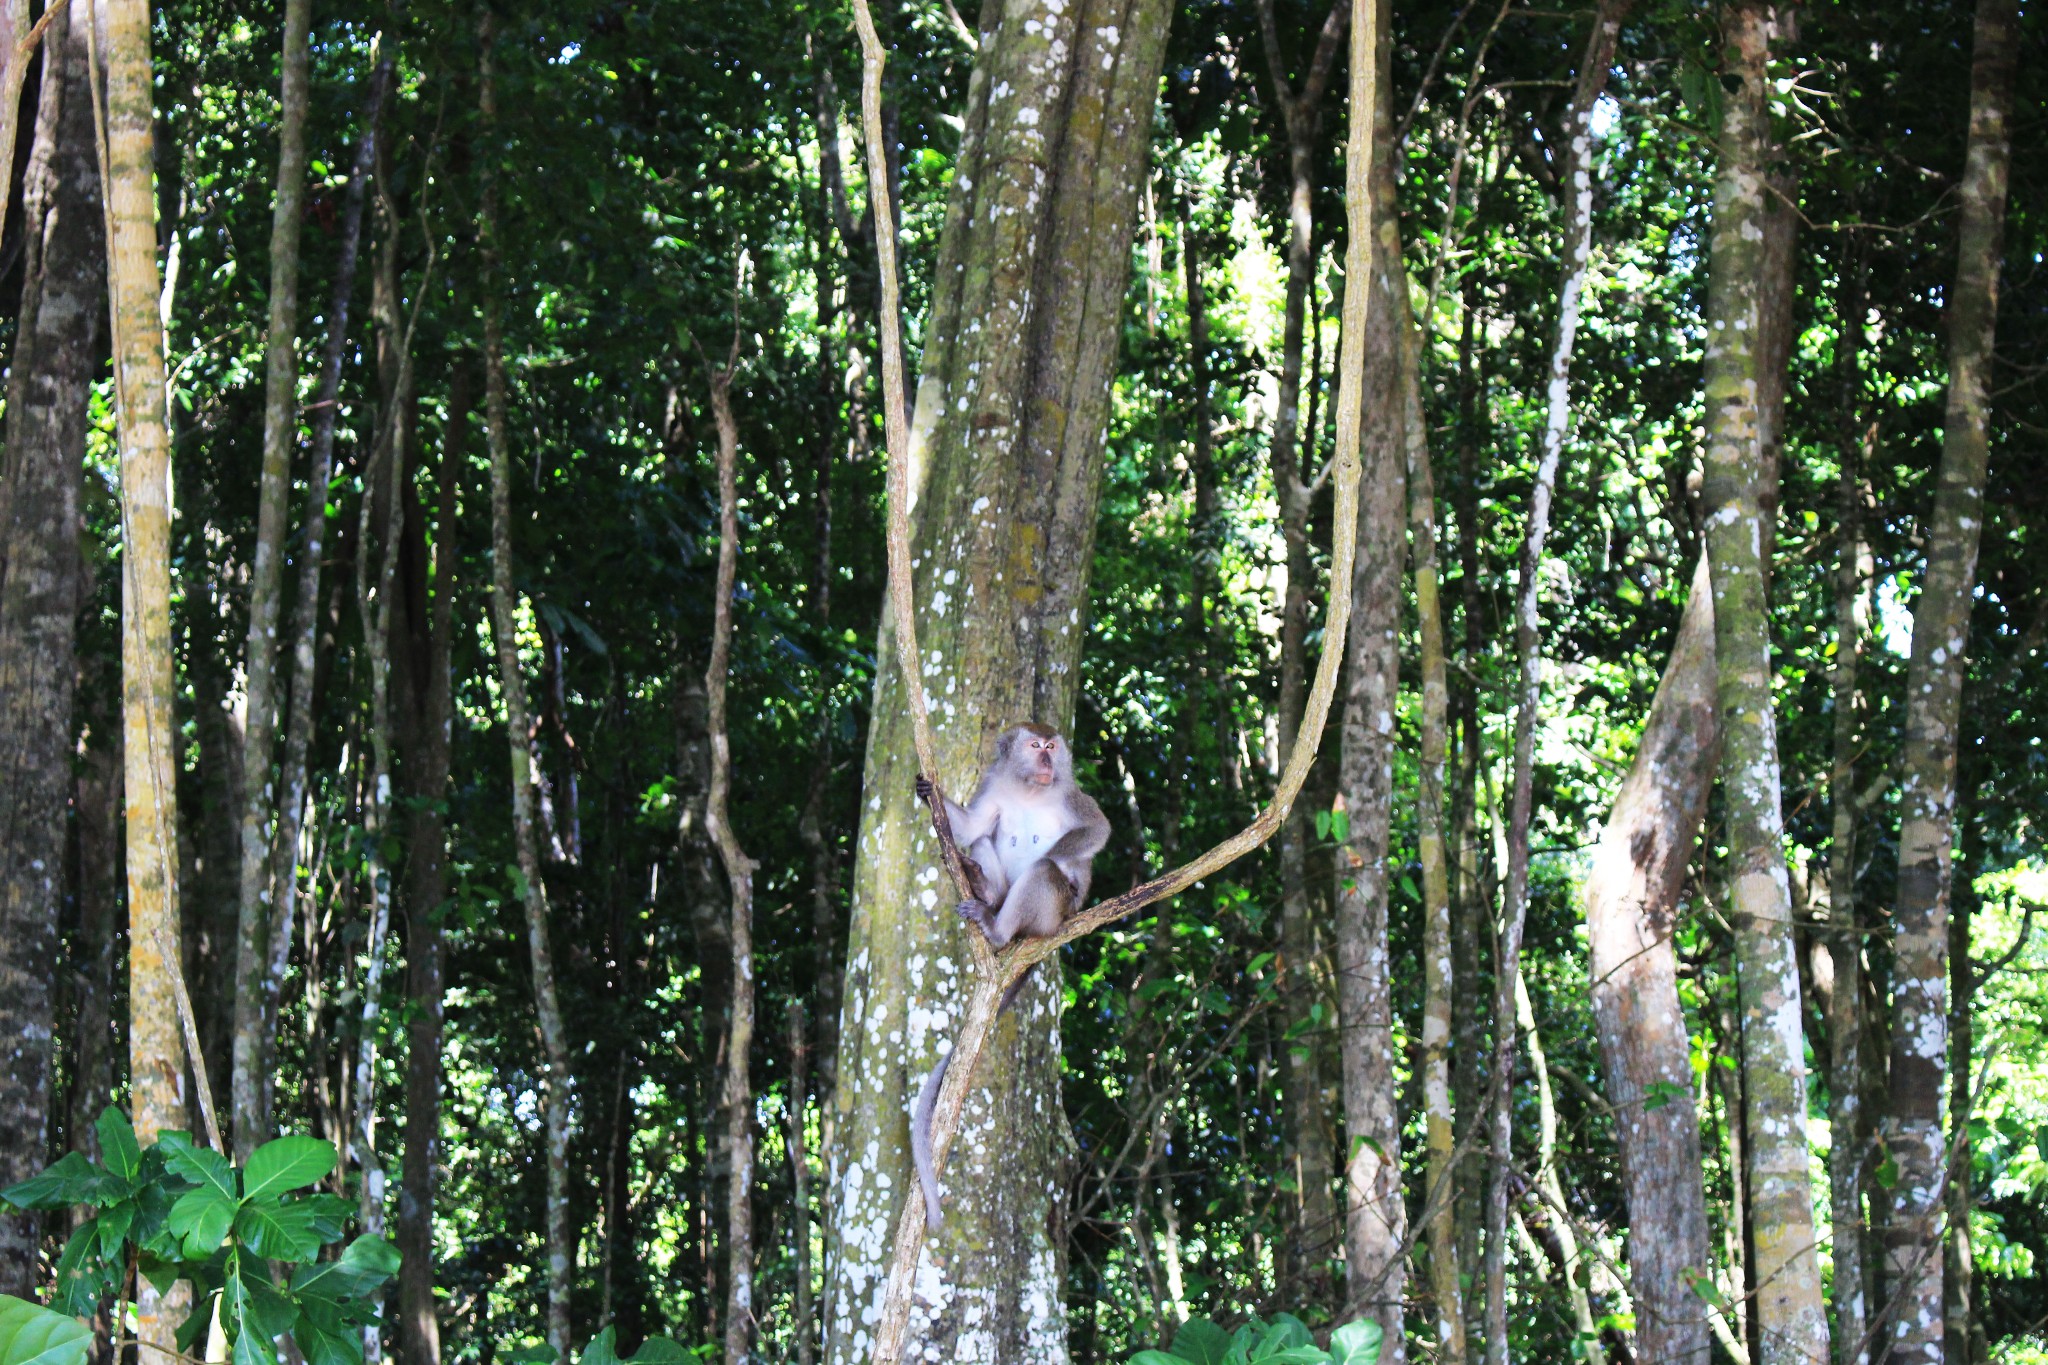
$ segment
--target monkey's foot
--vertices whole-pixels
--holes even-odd
[[[969,898],[961,900],[956,908],[962,918],[980,927],[985,935],[993,936],[993,919],[991,910],[986,904],[978,900]]]

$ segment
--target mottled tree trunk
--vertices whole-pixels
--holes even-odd
[[[811,1251],[810,1160],[807,1138],[807,1088],[810,1047],[802,1002],[794,997],[788,1001],[786,1036],[790,1054],[789,1095],[786,1140],[792,1176],[791,1235],[795,1280],[792,1315],[798,1365],[814,1365],[818,1346],[813,1264]]]
[[[1673,935],[1687,867],[1703,820],[1717,755],[1713,610],[1706,562],[1702,559],[1694,575],[1680,628],[1631,765],[1596,846],[1583,891],[1590,949],[1591,994],[1609,1101],[1613,1108],[1628,1211],[1628,1254],[1639,1360],[1705,1365],[1710,1350],[1705,1305],[1691,1284],[1712,1266],[1687,1024],[1678,993]]]
[[[64,869],[66,799],[72,776],[75,623],[80,597],[79,507],[90,388],[95,375],[107,264],[83,25],[60,12],[45,32],[45,63],[32,149],[25,175],[23,287],[8,384],[6,447],[0,454],[0,1039],[0,1188],[27,1178],[45,1165],[49,1124],[53,973]],[[31,1298],[37,1277],[36,1216],[0,1215],[0,1293]]]
[[[1941,1212],[1947,1164],[1943,1131],[1943,1071],[1947,1054],[1947,939],[1959,718],[1989,450],[1992,355],[2010,156],[2009,114],[2018,43],[2017,0],[1979,0],[1971,81],[1970,130],[1960,194],[1957,277],[1947,302],[1950,377],[1939,480],[1926,533],[1926,565],[1922,590],[1915,604],[1900,782],[1901,820],[1895,919],[1889,1105],[1883,1123],[1886,1149],[1899,1170],[1885,1235],[1885,1283],[1895,1301],[1886,1334],[1897,1365],[1933,1365],[1943,1359]]]
[[[1292,753],[1306,698],[1313,567],[1309,541],[1310,483],[1302,471],[1299,415],[1304,345],[1315,259],[1312,211],[1316,157],[1325,92],[1350,19],[1351,0],[1336,0],[1326,16],[1297,89],[1288,81],[1272,0],[1261,0],[1258,10],[1265,55],[1284,125],[1289,176],[1287,274],[1276,406],[1269,458],[1279,509],[1287,572],[1281,631],[1277,719],[1279,753]],[[1321,1015],[1326,1017],[1327,973],[1310,898],[1307,802],[1292,807],[1277,839],[1281,900],[1282,971],[1287,1025],[1304,1033],[1288,1042],[1282,1078],[1291,1174],[1297,1184],[1293,1233],[1283,1248],[1291,1290],[1304,1304],[1324,1302],[1331,1288],[1327,1270],[1339,1228],[1334,1195],[1334,1155],[1326,1118]],[[1190,274],[1191,322],[1197,285]],[[1199,551],[1213,557],[1219,547],[1204,543]],[[1205,422],[1196,439],[1208,440]]]
[[[1733,85],[1725,97],[1712,227],[1705,376],[1707,435],[1703,504],[1714,601],[1718,701],[1722,739],[1719,769],[1727,805],[1728,905],[1734,929],[1741,1022],[1745,1183],[1752,1231],[1754,1304],[1759,1365],[1803,1365],[1828,1356],[1828,1330],[1821,1299],[1806,1132],[1807,1094],[1800,992],[1785,858],[1766,595],[1768,507],[1774,489],[1765,464],[1769,415],[1759,410],[1759,374],[1765,365],[1766,165],[1772,150],[1765,89],[1771,40],[1780,16],[1767,0],[1741,0],[1724,13],[1726,70]]]
[[[150,14],[147,0],[102,0],[98,6],[106,42],[106,119],[110,294],[119,421],[122,513],[122,671],[126,865],[129,917],[130,1105],[137,1136],[145,1146],[164,1130],[186,1129],[185,1056],[172,983],[181,963],[177,855],[175,678],[170,612],[169,514],[170,468],[153,174]],[[171,1352],[191,1294],[183,1281],[162,1296],[139,1278],[135,1303],[137,1338],[162,1352]]]
[[[1571,423],[1569,379],[1583,292],[1589,270],[1592,220],[1592,111],[1606,80],[1626,0],[1605,0],[1597,10],[1567,117],[1569,140],[1562,170],[1564,220],[1558,311],[1548,365],[1545,425],[1523,541],[1515,625],[1519,677],[1513,750],[1505,896],[1496,958],[1489,1184],[1485,1242],[1486,1358],[1488,1365],[1506,1365],[1508,1348],[1505,1262],[1512,1161],[1513,1072],[1515,1053],[1515,994],[1528,900],[1529,850],[1536,731],[1541,702],[1540,582],[1557,471]]]
[[[1161,0],[1042,0],[989,11],[967,95],[965,126],[942,241],[911,443],[917,604],[942,788],[967,792],[995,734],[1021,720],[1067,725],[1074,713],[1109,393],[1132,233],[1170,7]],[[910,1159],[904,1116],[909,1098],[952,1028],[970,958],[912,788],[916,765],[900,671],[889,667],[878,678],[866,766],[837,1092],[837,1176],[826,1326],[828,1360],[866,1360]],[[974,1087],[948,1170],[947,1227],[927,1254],[910,1326],[914,1347],[943,1360],[1057,1362],[1066,1358],[1059,1172],[1056,988],[1043,969],[996,1032],[988,1083]],[[885,620],[879,658],[893,658],[893,628]]]
[[[272,893],[267,835],[277,818],[271,767],[278,715],[276,690],[277,634],[282,601],[284,535],[290,497],[290,458],[297,436],[296,347],[299,258],[305,180],[311,0],[287,0],[284,19],[278,171],[271,229],[268,334],[266,339],[263,444],[256,538],[250,572],[250,603],[246,649],[241,808],[239,814],[236,952],[234,974],[238,1018],[257,1019],[247,1007],[260,1000],[267,965]],[[256,1029],[236,1029],[232,1044],[231,1101],[234,1148],[241,1160],[268,1135],[268,1112],[258,1101],[264,1090],[251,1073],[260,1052]]]
[[[413,678],[409,693],[418,708],[409,727],[410,790],[414,800],[405,897],[408,995],[413,1007],[407,1028],[405,1123],[396,1242],[400,1253],[398,1344],[403,1365],[440,1365],[440,1335],[435,1301],[433,1232],[438,1167],[445,943],[440,922],[447,882],[446,799],[452,752],[451,658],[454,626],[456,492],[465,455],[472,402],[471,368],[459,362],[451,377],[439,472],[439,508],[432,539],[432,594],[424,678]],[[416,564],[425,572],[424,528],[414,538]]]
[[[566,1029],[558,997],[550,938],[548,901],[540,865],[535,789],[528,738],[532,730],[526,683],[519,658],[511,528],[511,442],[508,384],[504,354],[501,289],[505,280],[497,238],[495,175],[486,169],[479,225],[483,270],[486,426],[491,472],[492,571],[492,630],[506,717],[506,737],[510,761],[513,829],[530,971],[545,1065],[543,1096],[546,1177],[547,1333],[549,1346],[565,1361],[570,1355],[570,1298],[574,1253],[568,1203],[569,1086],[571,1077]],[[487,136],[495,135],[494,23],[487,8],[480,23],[480,111]],[[483,158],[487,169],[495,162],[494,147]]]
[[[1437,1334],[1437,1359],[1447,1365],[1463,1365],[1468,1353],[1464,1296],[1456,1223],[1456,1137],[1451,1078],[1451,1051],[1456,974],[1452,954],[1451,892],[1446,830],[1445,781],[1449,728],[1449,694],[1440,591],[1434,476],[1419,388],[1419,334],[1404,327],[1404,402],[1411,548],[1417,608],[1422,711],[1417,814],[1418,853],[1423,879],[1423,943],[1424,993],[1421,1066],[1427,1160],[1422,1206],[1431,1296]]]
[[[1383,39],[1383,0],[1362,0],[1351,34],[1351,135],[1347,189],[1351,218],[1345,275],[1370,291],[1364,335],[1344,343],[1363,346],[1364,439],[1339,766],[1339,800],[1349,820],[1337,857],[1335,948],[1346,1130],[1345,1197],[1348,1315],[1370,1316],[1384,1329],[1384,1365],[1399,1365],[1407,1358],[1403,1316],[1406,1224],[1400,1161],[1400,1129],[1393,1061],[1392,976],[1388,929],[1388,875],[1402,570],[1405,559],[1406,470],[1399,329],[1409,307],[1390,152],[1390,44]]]
[[[715,579],[712,647],[705,677],[711,757],[710,789],[706,804],[706,823],[727,875],[730,895],[730,1012],[725,1049],[726,1063],[721,1102],[725,1117],[728,1190],[725,1246],[727,1262],[724,1345],[726,1365],[746,1365],[754,1332],[753,1289],[754,1238],[752,1212],[754,1163],[753,1106],[749,1064],[754,1028],[755,983],[752,944],[753,861],[744,851],[731,824],[729,802],[732,775],[727,699],[733,629],[732,602],[738,561],[737,429],[729,395],[738,353],[737,340],[726,367],[711,376],[711,402],[718,438],[717,476],[720,496],[720,539]]]

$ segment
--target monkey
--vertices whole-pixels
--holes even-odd
[[[1087,897],[1093,858],[1108,842],[1109,824],[1098,804],[1074,783],[1071,750],[1055,728],[1028,722],[1004,732],[974,794],[965,807],[944,799],[954,838],[981,876],[981,896],[961,900],[957,913],[980,929],[998,951],[1018,937],[1050,937]],[[937,1231],[942,1223],[941,1198],[930,1146],[933,1111],[951,1059],[948,1052],[926,1078],[916,1103],[911,1130],[913,1156],[924,1195],[928,1230]],[[936,791],[922,773],[916,783],[917,798],[929,804]],[[1026,978],[1020,978],[1005,996],[998,1013],[1008,1009]]]

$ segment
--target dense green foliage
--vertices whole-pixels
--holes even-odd
[[[68,1235],[47,1221],[67,1312],[105,1301],[131,1250],[143,1272],[228,1289],[237,1365],[261,1365],[289,1327],[311,1365],[350,1365],[355,1309],[396,1267],[370,1238],[323,1258],[354,1205],[356,1169],[329,1169],[362,1099],[366,729],[369,690],[351,577],[373,433],[396,412],[412,472],[400,592],[423,621],[429,589],[456,599],[454,779],[444,798],[408,796],[385,836],[402,887],[412,813],[445,799],[452,864],[447,902],[432,909],[449,945],[437,1213],[443,1354],[493,1365],[543,1341],[543,1061],[520,921],[490,630],[484,443],[457,392],[480,394],[479,187],[498,176],[512,385],[520,645],[538,717],[548,881],[573,1070],[575,1334],[593,1365],[669,1335],[708,1352],[722,1310],[724,885],[692,817],[704,786],[702,702],[716,548],[708,374],[737,335],[743,550],[733,664],[734,823],[757,859],[756,1291],[763,1355],[794,1359],[791,1131],[805,1134],[810,1193],[822,1217],[849,1157],[821,1154],[846,888],[837,879],[860,820],[860,774],[882,605],[880,387],[871,227],[846,94],[859,87],[840,4],[514,2],[498,13],[496,127],[476,114],[477,12],[470,5],[316,6],[301,400],[323,335],[337,220],[374,48],[396,53],[331,484],[296,499],[325,503],[332,601],[324,606],[302,912],[278,1031],[280,1126],[242,1171],[168,1136],[140,1153],[80,1097],[120,1091],[122,1061],[88,1076],[78,1024],[119,999],[119,938],[69,899],[51,1175],[7,1193],[33,1208],[86,1203],[99,1215]],[[1113,892],[1236,829],[1275,780],[1279,594],[1285,586],[1268,463],[1285,273],[1286,154],[1253,8],[1195,0],[1177,13],[1139,228],[1099,525],[1076,748],[1114,828],[1095,885]],[[1557,1162],[1580,1238],[1595,1250],[1583,1275],[1605,1320],[1620,1315],[1627,1227],[1574,891],[1634,746],[1701,546],[1691,477],[1698,470],[1706,228],[1718,93],[1713,8],[1674,0],[1638,6],[1599,117],[1594,264],[1571,393],[1574,417],[1545,569],[1544,709],[1525,970],[1561,1120]],[[1902,701],[1945,390],[1942,296],[1955,274],[1952,191],[1962,165],[1971,5],[1813,3],[1778,76],[1784,168],[1801,217],[1771,605],[1785,804],[1807,972],[1832,808],[1835,483],[1852,457],[1866,510],[1873,608],[1859,794],[1863,913],[1892,899]],[[1064,963],[1068,1294],[1076,1359],[1113,1360],[1172,1336],[1182,1309],[1231,1325],[1298,1306],[1319,1331],[1342,1319],[1290,1266],[1279,1067],[1289,1048],[1337,1049],[1333,1015],[1288,1019],[1276,991],[1278,872],[1270,854],[1084,943]],[[1466,912],[1487,923],[1503,861],[1515,571],[1542,421],[1559,262],[1561,117],[1586,17],[1534,6],[1400,4],[1392,17],[1410,299],[1420,323],[1452,648],[1454,807],[1467,824]],[[1994,451],[1964,712],[1957,893],[1971,911],[1973,1051],[1957,1065],[1984,1331],[2000,1361],[2048,1360],[2048,32],[2037,6],[2025,17],[1999,340]],[[187,976],[208,1067],[225,1092],[234,954],[236,712],[260,450],[280,5],[163,4],[156,21],[162,231],[174,394]],[[886,4],[907,325],[918,342],[973,50],[951,4]],[[1678,931],[1719,1250],[1738,1257],[1732,937],[1716,897],[1716,813]],[[110,400],[95,398],[86,508],[91,600],[79,645],[81,770],[119,740],[119,522]],[[1420,872],[1414,863],[1418,702],[1405,632],[1393,898],[1397,1038],[1410,1154],[1419,1151]],[[1304,467],[1330,458],[1342,256],[1341,78],[1325,102]],[[405,926],[383,947],[376,1128],[396,1208],[410,995]],[[1516,1359],[1568,1360],[1579,1345],[1562,1273],[1518,1244],[1514,1256]],[[1310,778],[1319,898],[1336,877],[1332,763]],[[1210,391],[1198,405],[1192,372],[1185,262],[1208,292]],[[1188,448],[1206,412],[1220,513],[1197,520]],[[1279,0],[1284,66],[1298,65],[1323,7]],[[414,393],[393,392],[393,349],[416,315]],[[72,880],[112,855],[80,823]],[[1491,998],[1490,951],[1461,966],[1472,1000]],[[1311,513],[1318,571],[1328,562],[1326,489]],[[1517,1131],[1534,1151],[1536,1099],[1516,1088]],[[1825,1017],[1808,1010],[1811,1054],[1827,1056]]]

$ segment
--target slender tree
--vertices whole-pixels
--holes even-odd
[[[313,693],[317,676],[323,554],[327,532],[327,488],[331,477],[342,372],[348,349],[348,325],[358,263],[364,208],[375,165],[386,94],[391,86],[395,62],[391,47],[380,40],[361,115],[363,121],[345,193],[319,388],[312,410],[310,456],[295,598],[289,629],[292,669],[275,803],[275,832],[270,842],[270,918],[265,969],[254,996],[243,995],[246,978],[237,977],[236,1037],[249,1036],[248,1085],[255,1091],[248,1104],[262,1119],[254,1131],[268,1133],[272,1113],[277,1011],[293,938],[292,925],[298,902],[298,864],[313,722]]]
[[[722,1105],[726,1117],[727,1175],[725,1354],[727,1365],[743,1365],[749,1358],[754,1328],[752,1203],[754,1176],[753,1093],[749,1072],[755,1009],[752,915],[754,861],[745,853],[731,824],[729,801],[733,768],[726,710],[733,631],[732,603],[738,560],[737,428],[729,393],[738,361],[739,336],[736,331],[732,353],[711,378],[711,404],[717,431],[720,538],[715,582],[712,647],[705,677],[712,768],[705,818],[728,877],[730,897],[731,992]]]
[[[1301,470],[1300,408],[1305,338],[1316,256],[1313,217],[1315,170],[1327,89],[1350,20],[1351,0],[1334,0],[1318,32],[1298,89],[1289,81],[1272,0],[1259,0],[1258,18],[1267,65],[1282,120],[1288,169],[1287,275],[1281,339],[1281,362],[1269,459],[1278,501],[1287,572],[1281,629],[1277,728],[1280,752],[1291,752],[1306,700],[1313,573],[1308,535],[1313,476]],[[1283,1083],[1297,1192],[1296,1227],[1288,1249],[1309,1275],[1307,1298],[1312,1302],[1327,1294],[1326,1265],[1338,1226],[1334,1197],[1334,1157],[1325,1116],[1325,1081],[1315,1017],[1327,994],[1327,974],[1310,900],[1307,811],[1293,808],[1280,833],[1281,929],[1289,1027],[1309,1031],[1287,1047]]]
[[[278,168],[271,227],[268,331],[265,349],[263,456],[259,488],[257,534],[250,565],[250,601],[246,651],[235,980],[237,1024],[232,1042],[231,1099],[235,1150],[242,1159],[270,1133],[268,1108],[252,1068],[258,1061],[263,976],[268,968],[272,892],[267,835],[277,819],[271,770],[278,715],[276,680],[277,634],[281,612],[285,533],[290,491],[290,458],[297,439],[297,326],[300,240],[304,211],[311,0],[287,0],[284,22]]]
[[[1335,946],[1346,1136],[1345,1193],[1347,1311],[1371,1316],[1384,1330],[1383,1362],[1400,1365],[1406,1351],[1402,1304],[1405,1275],[1406,1214],[1402,1195],[1392,1033],[1392,976],[1387,917],[1399,612],[1406,488],[1398,323],[1407,306],[1391,155],[1390,45],[1385,36],[1383,0],[1360,0],[1352,21],[1346,183],[1349,217],[1344,274],[1368,301],[1365,319],[1347,315],[1343,347],[1362,352],[1358,395],[1371,414],[1360,450],[1362,488],[1352,583],[1338,777],[1339,799],[1348,818],[1337,859]]]
[[[131,1114],[138,1138],[147,1145],[162,1131],[186,1128],[186,1055],[175,998],[181,960],[177,847],[175,678],[170,615],[170,453],[156,239],[150,14],[146,0],[102,0],[107,76],[103,178],[107,188],[108,273],[120,439],[122,526],[122,710],[129,952],[128,973]],[[144,1345],[170,1353],[189,1301],[189,1287],[181,1281],[164,1294],[140,1276],[135,1290],[136,1335]]]
[[[2010,156],[2009,114],[2018,42],[2017,0],[1978,0],[1970,90],[1970,130],[1960,194],[1957,277],[1948,298],[1949,384],[1939,479],[1926,533],[1926,571],[1915,609],[1900,787],[1902,809],[1895,919],[1889,1102],[1883,1126],[1887,1150],[1898,1169],[1886,1239],[1884,1275],[1891,1295],[1888,1350],[1901,1365],[1935,1365],[1943,1359],[1942,1220],[1948,1164],[1943,1133],[1944,1067],[1967,1062],[1949,1055],[1947,1032],[1948,921],[1952,871],[1959,723],[1990,443],[1991,374]]]
[[[1772,148],[1766,97],[1767,65],[1779,14],[1769,0],[1742,0],[1724,11],[1725,66],[1731,85],[1724,97],[1712,227],[1705,374],[1707,442],[1703,497],[1713,596],[1721,748],[1719,771],[1728,811],[1728,903],[1734,923],[1742,1052],[1744,1190],[1749,1211],[1758,1365],[1788,1365],[1827,1358],[1829,1334],[1821,1300],[1806,1133],[1807,1112],[1800,987],[1784,846],[1766,595],[1768,503],[1775,490],[1766,468],[1767,422],[1758,401],[1766,262],[1766,179]]]
[[[26,1178],[43,1165],[49,1137],[53,987],[66,844],[64,812],[72,776],[76,620],[81,593],[79,536],[81,476],[91,385],[98,369],[107,261],[84,23],[59,10],[44,33],[45,65],[24,188],[23,288],[8,379],[6,447],[0,451],[0,1036],[15,1040],[0,1074],[0,1188]],[[30,1297],[37,1274],[36,1218],[0,1214],[0,1293]]]
[[[1493,1076],[1485,1253],[1486,1359],[1489,1365],[1506,1365],[1508,1348],[1505,1261],[1512,1150],[1512,1076],[1515,1054],[1515,994],[1527,909],[1536,725],[1541,705],[1542,652],[1540,586],[1557,471],[1571,424],[1570,371],[1590,258],[1592,219],[1592,110],[1605,87],[1626,0],[1604,0],[1596,12],[1567,117],[1569,137],[1561,178],[1565,216],[1558,311],[1548,363],[1545,424],[1523,543],[1515,622],[1516,655],[1519,670],[1507,845],[1507,876],[1495,976]]]
[[[532,730],[525,678],[519,657],[511,523],[511,444],[508,384],[504,354],[501,285],[505,277],[498,238],[495,152],[486,154],[478,233],[482,256],[486,429],[491,471],[492,574],[492,630],[504,704],[511,777],[513,833],[531,976],[545,1064],[543,1095],[546,1176],[547,1342],[561,1360],[570,1353],[570,1297],[574,1255],[568,1193],[569,1091],[571,1076],[566,1029],[558,997],[550,938],[548,898],[541,870],[534,776],[528,738]],[[479,26],[480,62],[479,109],[487,135],[495,132],[497,116],[493,15],[485,8]]]

